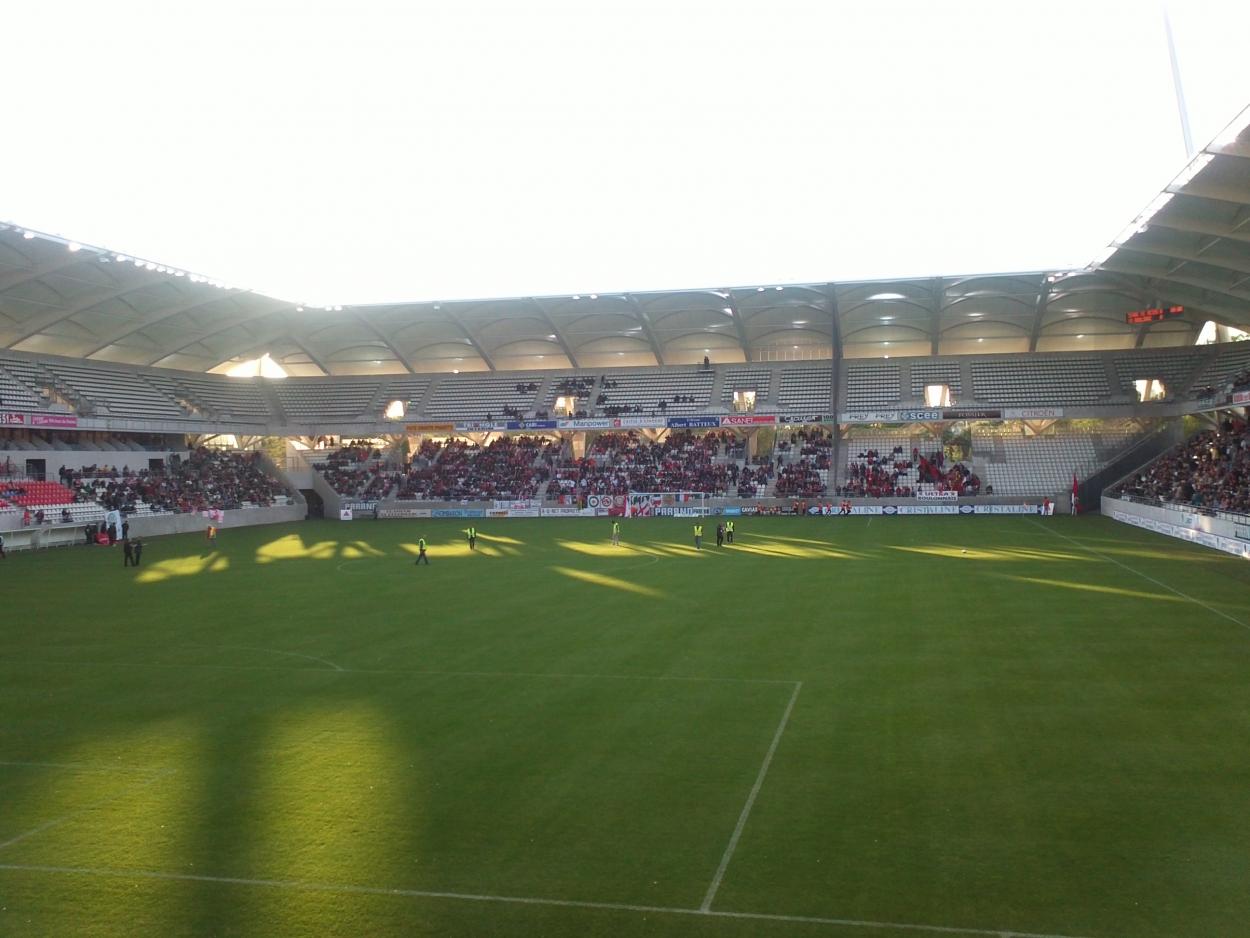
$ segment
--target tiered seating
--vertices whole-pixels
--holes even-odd
[[[1250,367],[1250,340],[1236,343],[1230,343],[1221,348],[1219,354],[1203,371],[1195,381],[1193,391],[1196,396],[1205,391],[1218,394],[1226,390],[1232,378]]]
[[[1250,515],[1250,431],[1244,421],[1225,421],[1220,429],[1199,434],[1135,473],[1109,494],[1123,495],[1156,503],[1182,504],[1208,511],[1226,511]]]
[[[1135,393],[1134,381],[1142,379],[1156,379],[1162,381],[1170,397],[1180,397],[1187,393],[1190,381],[1205,353],[1203,349],[1187,348],[1183,349],[1152,350],[1135,354],[1130,357],[1116,356],[1114,360],[1120,391],[1129,394]]]
[[[80,397],[111,414],[126,416],[160,418],[179,418],[188,416],[176,403],[137,373],[56,362],[44,366]]]
[[[230,378],[222,376],[191,376],[180,374],[173,381],[188,399],[214,413],[235,418],[265,420],[272,419],[271,409],[262,394],[258,382],[262,379],[246,378]]]
[[[733,369],[725,372],[721,402],[725,408],[732,408],[735,391],[756,391],[756,411],[767,411],[771,409],[764,405],[770,392],[772,372],[767,369]],[[824,412],[824,406],[819,411]]]
[[[146,509],[153,512],[197,512],[209,509],[235,509],[249,507],[262,507],[289,502],[281,484],[264,473],[258,452],[236,453],[219,450],[198,449],[176,465],[167,465],[160,471],[141,470],[119,478],[96,479],[83,482],[79,492],[106,508],[132,513]]]
[[[1111,393],[1102,359],[1094,357],[1064,358],[1018,358],[971,362],[974,396],[980,403],[1005,406],[1092,405],[1104,401]]]
[[[380,451],[368,445],[353,444],[329,453],[324,458],[313,462],[313,468],[320,473],[328,485],[340,496],[367,499],[385,499],[403,475],[397,471],[389,470]]]
[[[524,414],[533,412],[537,390],[528,390],[529,385],[516,376],[461,375],[443,378],[431,396],[422,416],[432,419],[499,419],[505,416],[505,409]],[[518,391],[518,385],[528,388],[523,392]]]
[[[426,441],[407,473],[400,479],[398,498],[416,500],[507,500],[536,498],[545,486],[559,454],[560,445],[555,441],[523,436],[498,438],[485,448],[475,446],[461,440],[452,440],[441,446]]]
[[[738,464],[717,459],[725,438],[715,433],[699,435],[687,432],[673,433],[663,442],[653,443],[631,433],[603,433],[596,437],[583,458],[564,461],[556,467],[553,479],[547,490],[548,498],[579,502],[589,495],[623,495],[631,491],[693,491],[725,496],[741,477]]]
[[[24,481],[16,481],[0,482],[0,495],[13,505],[24,507],[39,507],[72,504],[75,500],[75,492],[56,482]]]
[[[287,417],[295,421],[348,420],[364,415],[379,389],[379,383],[373,379],[363,381],[341,378],[330,380],[289,378],[273,382],[272,386]]]
[[[897,407],[901,400],[900,373],[898,365],[893,362],[869,360],[846,362],[847,386],[846,405],[848,409]]]
[[[923,400],[925,387],[931,385],[946,385],[954,397],[961,392],[961,376],[959,363],[955,361],[926,361],[918,360],[912,362],[910,367],[911,377],[911,397],[916,400]]]
[[[624,413],[682,415],[704,413],[709,406],[714,375],[709,369],[687,372],[663,372],[612,374],[603,379],[593,401],[599,414]],[[605,401],[599,404],[601,396]]]
[[[570,374],[558,374],[551,377],[541,406],[548,411],[554,406],[558,397],[574,397],[577,401],[577,410],[589,410],[589,402],[594,394],[598,393],[599,378],[584,375]]]
[[[422,377],[405,377],[391,380],[384,389],[380,401],[383,409],[391,402],[397,400],[402,401],[406,408],[419,408],[429,388],[430,379]]]
[[[1111,430],[1101,435],[1063,430],[1034,437],[1022,437],[1018,431],[1012,432],[992,427],[979,427],[972,432],[973,453],[983,458],[984,482],[993,488],[993,495],[1051,495],[1070,490],[1073,474],[1083,478],[1095,472],[1122,451],[1134,435],[1130,430]]]
[[[788,369],[780,371],[780,383],[777,398],[777,406],[783,413],[804,414],[824,414],[830,412],[832,400],[832,373],[829,367]]]
[[[29,410],[41,407],[42,403],[38,396],[17,378],[4,369],[0,367],[0,409],[8,409]]]

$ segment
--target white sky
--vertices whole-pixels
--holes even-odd
[[[695,287],[1036,269],[1085,264],[1185,165],[1159,4],[1146,0],[843,3],[832,0],[441,0],[437,2],[286,0],[132,3],[71,0],[6,8],[0,53],[8,78],[0,156],[0,218],[198,272],[287,299],[339,303]],[[1250,2],[1177,0],[1170,6],[1196,145],[1205,143],[1250,100],[1243,39],[1250,34]]]

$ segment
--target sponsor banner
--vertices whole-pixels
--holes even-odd
[[[1243,540],[1250,541],[1250,526],[1238,524],[1234,524],[1234,537]]]
[[[725,427],[744,426],[771,426],[777,423],[777,415],[750,414],[727,415],[720,418],[720,425]]]
[[[527,500],[522,499],[520,500],[495,500],[492,504],[492,509],[522,510],[535,509],[540,508],[542,504],[540,500],[534,499]]]
[[[1194,529],[1120,511],[1112,510],[1113,519],[1165,535],[1195,543],[1241,557],[1250,560],[1250,544],[1235,538],[1229,538]]]
[[[481,518],[485,516],[484,510],[480,509],[432,509],[429,517],[436,518]]]
[[[509,421],[505,424],[505,428],[509,430],[528,430],[557,429],[558,420],[513,420]]]
[[[728,506],[723,509],[721,513],[726,516],[739,516],[743,514],[743,510],[739,507],[735,506]]]
[[[25,415],[17,413],[0,413],[0,425],[25,425],[26,421]]]
[[[852,505],[851,512],[852,515],[872,515],[879,516],[884,513],[883,506],[877,505]]]
[[[1061,418],[1064,412],[1062,407],[1036,407],[1030,408],[1003,409],[1003,419],[1044,419]]]
[[[379,517],[386,519],[405,519],[428,518],[432,518],[432,510],[427,508],[390,507],[392,508],[382,508],[379,512]]]
[[[746,506],[741,506],[739,510],[742,516],[753,516],[758,514],[759,510],[758,506],[752,505],[748,505]]]
[[[954,500],[958,498],[958,493],[951,490],[935,491],[917,491],[916,497],[922,499],[947,499]]]
[[[990,505],[960,506],[961,510],[965,507],[973,507],[975,514],[994,515],[1037,515],[1041,513],[1041,506],[1030,504],[1004,504],[1000,505]]]
[[[901,422],[931,421],[943,419],[943,411],[932,409],[923,409],[919,410],[903,410],[898,412]]]
[[[1001,419],[1003,414],[1001,409],[961,408],[954,408],[941,411],[941,419],[946,420],[996,419]]]
[[[862,411],[844,412],[839,415],[839,422],[853,424],[863,423],[867,424],[876,423],[899,423],[899,410],[882,411]]]
[[[785,505],[783,506],[758,506],[754,513],[760,515],[776,516],[789,515],[795,515],[796,511],[793,505]],[[747,510],[744,509],[744,515]]]
[[[591,517],[595,516],[595,510],[592,508],[583,509],[571,506],[543,507],[540,512],[542,517]]]
[[[570,419],[561,419],[556,421],[558,429],[585,430],[611,429],[613,425],[611,418],[574,418]]]
[[[464,421],[455,423],[453,430],[457,432],[490,432],[504,430],[508,428],[507,422],[501,421]]]
[[[825,422],[825,416],[818,414],[813,415],[784,415],[777,418],[779,423],[792,425],[807,424],[816,424]]]
[[[341,507],[350,509],[356,512],[372,512],[377,506],[377,500],[362,501],[357,500],[353,501],[345,501],[341,502]]]
[[[710,428],[720,427],[722,418],[714,416],[696,416],[694,417],[674,417],[666,419],[666,426],[671,429]]]
[[[341,508],[339,512],[339,517],[340,521],[353,521],[353,510],[350,508]]]
[[[1250,404],[1250,390],[1234,392],[1231,396],[1231,402],[1234,404]]]
[[[435,422],[423,421],[421,422],[410,422],[405,425],[405,431],[410,434],[431,433],[450,433],[456,431],[456,425],[450,422]]]
[[[38,427],[61,428],[76,428],[78,424],[78,417],[74,415],[56,414],[31,414],[30,419],[30,425]]]
[[[663,428],[665,424],[665,418],[645,416],[627,416],[611,418],[611,428],[617,429],[622,428]]]

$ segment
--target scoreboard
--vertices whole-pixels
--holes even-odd
[[[1185,310],[1183,306],[1177,305],[1149,308],[1126,313],[1126,321],[1130,324],[1143,324],[1157,322],[1183,315]]]

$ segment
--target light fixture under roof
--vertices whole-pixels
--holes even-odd
[[[773,288],[777,291],[781,291],[785,288],[782,286],[777,286]]]
[[[808,324],[808,320],[797,320],[792,322],[794,326],[802,326]]]
[[[729,315],[733,315],[733,311],[731,307],[723,307],[722,310],[725,313]]]
[[[1083,339],[1086,337],[1085,334],[1079,334],[1075,337],[1078,339]]]
[[[81,249],[81,245],[75,242],[68,242],[67,247],[68,251],[73,252],[77,252]]]
[[[23,238],[29,240],[34,238],[35,234],[30,231],[25,231],[23,234]]]
[[[870,300],[895,300],[906,299],[906,296],[902,294],[893,292],[884,292],[870,295],[867,299]]]

